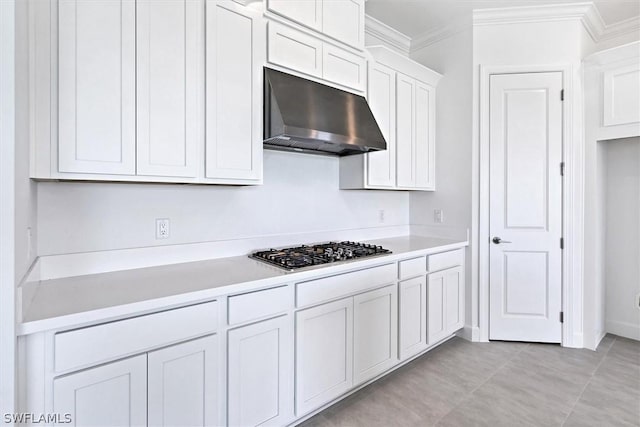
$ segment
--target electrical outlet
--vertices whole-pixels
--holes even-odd
[[[385,221],[385,211],[386,210],[382,209],[380,211],[379,209],[378,220],[379,218],[379,223],[384,223]]]
[[[443,223],[444,221],[443,210],[439,209],[435,209],[434,212],[434,222],[437,223]]]
[[[158,218],[160,219],[156,219],[156,239],[168,239],[170,236],[170,219],[166,218]]]

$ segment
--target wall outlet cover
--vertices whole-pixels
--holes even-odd
[[[156,220],[156,239],[168,239],[170,236],[170,219],[166,218],[159,218],[157,219]]]

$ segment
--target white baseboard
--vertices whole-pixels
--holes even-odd
[[[601,342],[604,337],[606,336],[607,332],[605,331],[601,331],[601,332],[596,334],[596,338],[594,343],[594,347],[595,348],[591,349],[595,351]]]
[[[67,277],[149,267],[163,265],[199,261],[227,257],[242,256],[261,249],[335,240],[347,240],[362,241],[409,235],[410,225],[324,231],[305,233],[259,236],[248,238],[175,245],[169,245],[69,254],[51,255],[38,258],[36,265],[27,281],[46,280]]]
[[[640,325],[626,322],[607,320],[606,323],[606,332],[619,336],[631,339],[640,341]]]

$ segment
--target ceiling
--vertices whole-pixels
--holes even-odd
[[[479,9],[553,4],[584,3],[584,0],[496,0],[491,1],[483,0],[367,0],[366,5],[366,13],[384,23],[412,38],[432,30],[443,27],[452,22],[465,16],[470,16],[473,9]],[[607,26],[626,19],[640,15],[640,0],[596,0],[594,2]]]

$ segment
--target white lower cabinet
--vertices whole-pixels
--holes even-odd
[[[218,404],[219,400],[217,396],[218,384],[218,339],[216,335],[206,337],[179,344],[148,353],[148,426],[213,426],[218,424]]]
[[[402,361],[418,353],[427,348],[427,323],[426,319],[427,309],[427,300],[426,275],[403,281],[399,283],[399,355]]]
[[[296,416],[299,417],[315,409],[348,391],[353,386],[353,298],[346,298],[340,300],[297,312],[296,317]]]
[[[397,287],[396,284],[362,294],[354,296],[354,365],[353,372],[355,385],[359,384],[375,377],[395,365],[398,361],[397,340],[398,335],[397,320]]]
[[[54,412],[59,414],[63,417],[68,413],[71,419],[70,425],[77,426],[107,425],[112,427],[143,426],[147,425],[147,356],[143,354],[138,356],[118,361],[57,378],[53,382],[54,389],[53,396]]]
[[[273,426],[286,425],[293,418],[293,340],[291,315],[286,315],[228,331],[228,426],[251,426],[266,425]]]
[[[463,268],[460,266],[429,274],[427,282],[427,310],[428,314],[427,325],[427,336],[428,344],[432,345],[443,339],[464,326],[464,291]]]

